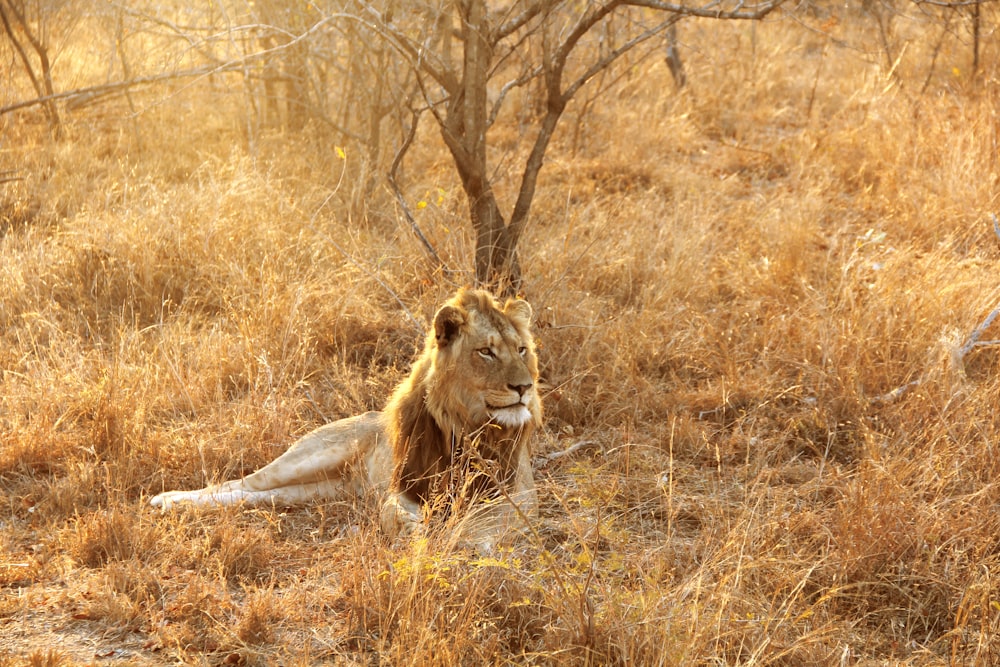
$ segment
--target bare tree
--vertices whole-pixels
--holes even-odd
[[[431,112],[452,158],[466,196],[476,244],[475,269],[477,282],[504,291],[516,290],[522,281],[517,246],[527,223],[545,153],[567,105],[591,79],[652,38],[669,31],[681,17],[693,16],[717,19],[759,20],[778,7],[784,0],[767,0],[754,4],[716,0],[697,6],[650,0],[590,0],[580,3],[557,0],[518,0],[488,4],[486,0],[460,0],[433,10],[437,15],[446,14],[447,20],[436,19],[438,34],[414,39],[408,15],[403,23],[388,12],[381,12],[363,0],[358,0],[362,20],[370,24],[401,54],[415,73],[424,110]],[[505,215],[495,195],[488,155],[488,133],[512,90],[538,82],[542,97],[534,127],[534,138],[520,172],[520,183],[512,209]],[[460,44],[460,58],[451,54],[451,37]]]
[[[28,12],[23,1],[11,0],[0,0],[0,21],[8,38],[33,86],[39,98],[54,96],[54,91],[48,45],[44,33],[41,29],[42,23],[41,12],[34,28]],[[50,100],[43,105],[47,118],[54,132],[60,132],[60,117],[55,102]],[[21,41],[27,42],[37,61],[37,67]]]

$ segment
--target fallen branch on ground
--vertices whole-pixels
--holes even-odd
[[[973,350],[977,348],[1000,346],[1000,339],[996,340],[981,341],[980,339],[984,333],[1000,315],[1000,306],[998,306],[978,325],[966,339],[965,343],[958,348],[952,355],[953,360],[956,365],[964,368],[965,357]],[[923,383],[927,378],[928,373],[924,372],[920,377],[884,394],[878,396],[871,399],[871,403],[889,403],[898,399],[913,388]],[[991,216],[994,231],[1000,239],[1000,221],[995,213]]]
[[[969,336],[964,344],[956,350],[953,356],[954,363],[960,367],[964,367],[964,360],[968,353],[977,348],[985,347],[1000,346],[1000,340],[980,341],[979,339],[983,333],[1000,315],[1000,307],[996,307]],[[898,399],[910,390],[922,384],[927,378],[929,374],[925,373],[917,379],[909,382],[891,391],[871,399],[871,403],[889,403]]]
[[[538,468],[543,467],[554,461],[571,455],[581,450],[599,445],[596,441],[588,440],[582,440],[563,450],[537,457],[533,460],[533,467]]]

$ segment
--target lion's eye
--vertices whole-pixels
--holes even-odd
[[[481,348],[477,350],[478,354],[484,358],[484,359],[491,360],[495,359],[495,354],[490,347],[484,347],[486,348]]]
[[[527,348],[525,346],[521,346],[518,350],[520,356],[523,357],[525,356],[527,352]]]

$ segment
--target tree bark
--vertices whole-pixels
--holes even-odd
[[[460,3],[461,21],[461,36],[464,44],[462,77],[450,94],[446,119],[442,126],[442,136],[454,159],[467,199],[476,242],[475,257],[476,283],[502,293],[515,292],[521,283],[520,268],[515,254],[516,238],[508,233],[508,227],[492,189],[487,171],[487,145],[488,111],[487,88],[492,57],[485,0],[466,0]]]
[[[61,133],[61,123],[55,99],[55,94],[51,76],[51,68],[47,52],[47,48],[31,31],[27,20],[22,12],[12,4],[6,7],[4,3],[0,1],[0,20],[3,24],[4,28],[23,63],[25,69],[40,99],[46,99],[44,107],[52,129],[57,136]],[[7,15],[6,8],[10,11],[20,24],[23,34],[37,55],[41,66],[43,87],[35,73],[29,58],[17,38]]]

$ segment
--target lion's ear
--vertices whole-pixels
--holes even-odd
[[[518,319],[523,321],[526,325],[530,325],[533,309],[527,301],[518,298],[509,300],[505,303],[504,311],[507,316],[513,319]]]
[[[461,327],[466,323],[466,315],[461,309],[450,305],[446,305],[439,310],[435,316],[434,323],[436,341],[439,348],[444,348],[451,344],[459,334]]]

